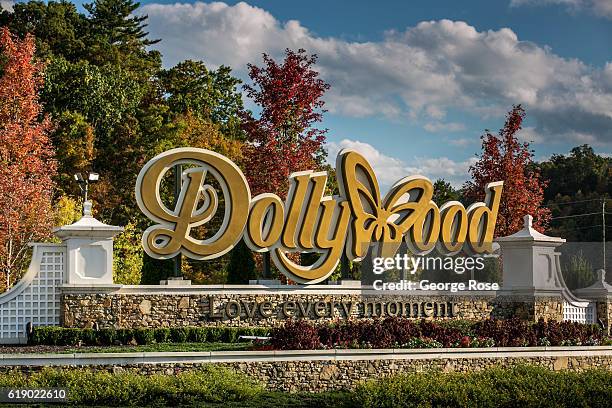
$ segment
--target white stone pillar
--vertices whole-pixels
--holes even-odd
[[[64,276],[64,283],[74,285],[113,285],[113,237],[124,231],[122,227],[108,225],[99,221],[92,216],[92,203],[88,200],[84,205],[84,215],[80,220],[70,225],[59,227],[53,230],[54,234],[62,240],[66,246],[67,252],[66,272]]]
[[[499,243],[503,260],[503,281],[501,291],[498,292],[498,301],[505,313],[511,310],[513,315],[537,321],[539,319],[560,321],[565,319],[564,312],[566,307],[586,308],[589,304],[588,300],[577,298],[568,290],[561,272],[560,255],[555,249],[564,243],[565,239],[547,236],[536,231],[532,225],[532,216],[526,215],[524,219],[524,228],[516,233],[507,237],[503,237],[495,240]]]
[[[498,238],[496,242],[500,245],[503,262],[503,279],[502,290],[505,291],[533,293],[534,291],[549,292],[557,292],[566,288],[559,268],[558,255],[555,248],[565,243],[565,239],[547,236],[536,231],[532,226],[533,217],[527,214],[524,218],[524,228],[516,233],[507,237]]]

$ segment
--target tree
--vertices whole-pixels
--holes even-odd
[[[249,75],[254,85],[243,85],[248,97],[261,107],[260,119],[255,120],[249,112],[244,113],[242,123],[248,142],[244,149],[246,176],[253,194],[272,192],[283,198],[288,190],[288,176],[295,171],[316,169],[324,164],[325,153],[323,147],[327,130],[317,129],[313,125],[322,120],[324,102],[321,98],[330,86],[318,77],[319,73],[312,68],[317,59],[316,55],[308,56],[303,48],[296,52],[286,49],[284,62],[280,64],[266,54],[263,54],[264,68],[249,64]],[[270,265],[269,252],[264,254],[264,265]],[[264,277],[270,272],[264,267]]]
[[[0,25],[8,27],[13,33],[23,39],[26,34],[31,34],[35,37],[37,54],[39,57],[46,58],[56,55],[61,55],[71,61],[75,61],[81,57],[86,46],[88,27],[88,22],[85,16],[79,12],[74,4],[66,1],[55,2],[30,1],[26,3],[21,2],[13,4],[13,12],[3,11],[0,15]]]
[[[460,191],[454,189],[450,183],[443,179],[437,179],[434,183],[434,192],[432,200],[439,206],[440,206],[449,201],[456,201],[460,199],[461,195]]]
[[[42,84],[42,65],[33,61],[35,50],[34,37],[27,35],[24,40],[17,40],[5,26],[0,32],[0,45],[2,49],[3,64],[0,82],[0,269],[4,274],[7,288],[25,268],[28,260],[28,243],[49,237],[53,218],[51,202],[54,185],[53,180],[56,164],[49,134],[53,125],[47,117],[40,118],[42,109],[38,99],[38,92]]]
[[[263,54],[264,68],[249,64],[249,75],[254,85],[243,85],[248,97],[261,107],[260,119],[256,120],[249,114],[245,115],[244,126],[249,144],[245,148],[245,165],[251,190],[255,194],[271,192],[284,197],[288,188],[288,176],[294,171],[315,169],[324,164],[324,153],[322,146],[325,140],[326,129],[318,129],[312,126],[322,120],[324,102],[321,98],[330,86],[318,77],[319,73],[312,68],[317,59],[316,55],[308,56],[303,48],[296,52],[287,49],[283,63],[279,64],[267,54]]]
[[[125,67],[138,77],[145,79],[159,71],[161,56],[158,51],[147,51],[146,47],[161,41],[148,39],[148,32],[144,31],[148,16],[144,15],[140,16],[133,14],[140,7],[140,3],[129,0],[95,0],[91,3],[82,5],[89,12],[88,49],[88,60],[99,65],[103,65],[110,62],[114,65]]]
[[[117,237],[114,242],[113,267],[113,282],[118,284],[135,285],[141,282],[143,262],[143,252],[141,246],[141,236],[133,223],[128,223],[125,227],[124,232]]]
[[[227,283],[232,284],[247,284],[252,279],[256,279],[255,266],[254,258],[252,253],[243,241],[240,241],[230,253],[230,258],[227,267]]]
[[[236,87],[242,82],[231,75],[231,68],[221,65],[217,70],[211,71],[200,61],[185,60],[171,69],[162,71],[159,75],[163,93],[167,95],[167,102],[171,111],[176,114],[183,114],[190,113],[199,118],[217,124],[223,134],[232,139],[243,139],[243,133],[240,128],[239,115],[243,108],[242,98]]]
[[[604,157],[596,154],[592,147],[585,145],[575,147],[566,155],[554,154],[549,160],[536,164],[543,177],[550,181],[545,191],[545,199],[547,207],[551,209],[554,218],[551,222],[549,230],[550,235],[561,236],[571,242],[594,242],[602,240],[601,212],[602,208],[602,200],[607,200],[607,209],[612,208],[610,197],[612,190],[612,158]]]
[[[93,159],[95,158],[94,143],[94,132],[92,127],[86,121],[82,115],[68,111],[63,111],[56,119],[56,128],[52,135],[53,145],[59,147],[55,149],[58,166],[56,180],[57,193],[78,196],[80,195],[80,191],[76,183],[73,182],[73,175],[78,172],[91,171],[93,168]]]
[[[485,185],[490,182],[499,181],[505,181],[495,231],[495,237],[511,235],[523,228],[523,216],[530,213],[534,218],[534,228],[540,231],[544,231],[550,219],[550,212],[548,208],[542,207],[544,196],[544,192],[547,182],[543,181],[538,171],[533,166],[533,155],[529,148],[529,144],[519,142],[516,135],[521,128],[525,113],[521,105],[516,105],[508,114],[503,128],[499,131],[498,135],[494,135],[487,131],[481,138],[483,151],[478,162],[469,167],[472,180],[464,184],[465,196],[472,201],[484,200]]]

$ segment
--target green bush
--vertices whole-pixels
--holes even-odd
[[[189,328],[187,327],[180,327],[176,328],[171,328],[170,331],[172,342],[177,343],[183,343],[188,341],[189,337]]]
[[[436,372],[404,374],[362,383],[352,392],[335,393],[297,394],[264,391],[263,387],[244,375],[217,366],[205,366],[195,371],[183,372],[173,375],[141,375],[129,371],[115,374],[87,369],[70,369],[64,370],[48,368],[27,374],[11,371],[0,374],[0,388],[66,388],[70,405],[84,406],[210,406],[287,406],[382,407],[508,407],[556,407],[608,407],[612,398],[612,371],[600,370],[589,370],[581,372],[555,372],[543,367],[517,366],[510,368],[492,368],[470,373],[446,373]]]
[[[121,343],[122,344],[129,344],[133,341],[135,337],[135,333],[134,330],[130,329],[118,329],[116,332],[115,340]],[[102,329],[105,330],[107,329]]]
[[[193,327],[189,332],[189,341],[192,342],[198,343],[207,342],[207,333],[210,329],[211,328]]]
[[[39,372],[28,374],[14,372],[0,374],[0,388],[66,388],[69,402],[76,405],[109,406],[175,406],[192,404],[200,402],[223,403],[248,400],[254,398],[263,391],[262,387],[247,377],[219,367],[206,366],[197,371],[180,373],[176,375],[154,375],[148,376],[126,372],[115,374],[85,370],[62,370],[46,368]]]
[[[207,339],[208,342],[220,342],[222,337],[223,328],[219,327],[213,327],[209,330],[208,334]]]
[[[104,345],[112,345],[116,342],[114,341],[119,341],[119,340],[116,329],[108,328],[109,329],[104,329],[97,332],[98,334],[99,344]]]
[[[134,337],[136,341],[139,345],[144,345],[151,344],[155,342],[154,330],[148,329],[138,329],[134,330]]]
[[[428,407],[432,406],[465,407],[599,407],[608,407],[612,398],[612,372],[603,370],[591,370],[580,373],[566,371],[555,372],[543,367],[525,366],[518,366],[508,369],[494,368],[475,373],[413,373],[367,382],[358,386],[353,395],[353,401],[356,406],[371,407]]]
[[[170,329],[168,328],[156,328],[158,329],[154,329],[154,335],[156,343],[163,343],[170,342]]]
[[[56,327],[52,326],[34,326],[28,342],[31,345],[58,345],[73,346],[77,345],[100,346],[106,346],[118,344],[131,344],[135,341],[139,345],[146,345],[156,343],[165,343],[169,342],[178,343],[193,342],[197,343],[216,342],[224,342],[229,343],[238,341],[239,336],[246,335],[268,336],[270,329],[266,328],[243,328],[206,326],[198,327],[150,328],[126,329],[119,329],[105,328],[100,330]]]

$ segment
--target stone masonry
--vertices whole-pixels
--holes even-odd
[[[538,298],[515,300],[497,297],[493,294],[469,295],[379,295],[355,290],[342,293],[328,294],[321,291],[311,293],[278,291],[264,291],[260,293],[228,291],[213,293],[203,291],[199,293],[193,291],[182,293],[123,293],[119,291],[112,293],[63,293],[61,305],[61,322],[64,327],[112,327],[119,328],[221,325],[232,326],[261,326],[270,327],[278,325],[290,317],[304,318],[317,321],[330,321],[349,318],[353,319],[398,316],[414,318],[447,319],[486,319],[491,317],[506,318],[517,316],[535,322],[541,317],[547,320],[562,320],[562,300],[554,298]]]
[[[295,392],[316,392],[352,389],[361,382],[402,373],[421,372],[466,372],[477,371],[491,367],[508,367],[516,365],[532,365],[545,367],[556,371],[563,370],[578,371],[594,368],[612,370],[612,355],[573,356],[569,355],[554,357],[545,356],[531,357],[487,357],[465,358],[401,359],[384,359],[370,360],[364,359],[293,361],[249,361],[247,357],[241,361],[212,364],[242,373],[262,384],[269,390]],[[196,370],[209,363],[160,363],[152,364],[92,365],[88,369],[116,373],[128,371],[148,375],[155,374],[174,375],[182,372]],[[9,372],[13,370],[29,372],[41,369],[41,366],[2,366],[0,372]],[[84,369],[73,366],[55,366],[64,369]]]

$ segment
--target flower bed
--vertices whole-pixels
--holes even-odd
[[[427,348],[450,347],[498,347],[533,346],[598,345],[605,344],[609,341],[599,326],[567,322],[543,322],[531,323],[518,319],[503,320],[459,321],[436,322],[423,320],[418,321],[395,317],[385,319],[362,321],[351,321],[331,324],[317,325],[301,320],[288,320],[283,327],[276,328],[272,332],[271,346],[276,349],[364,348]]]

